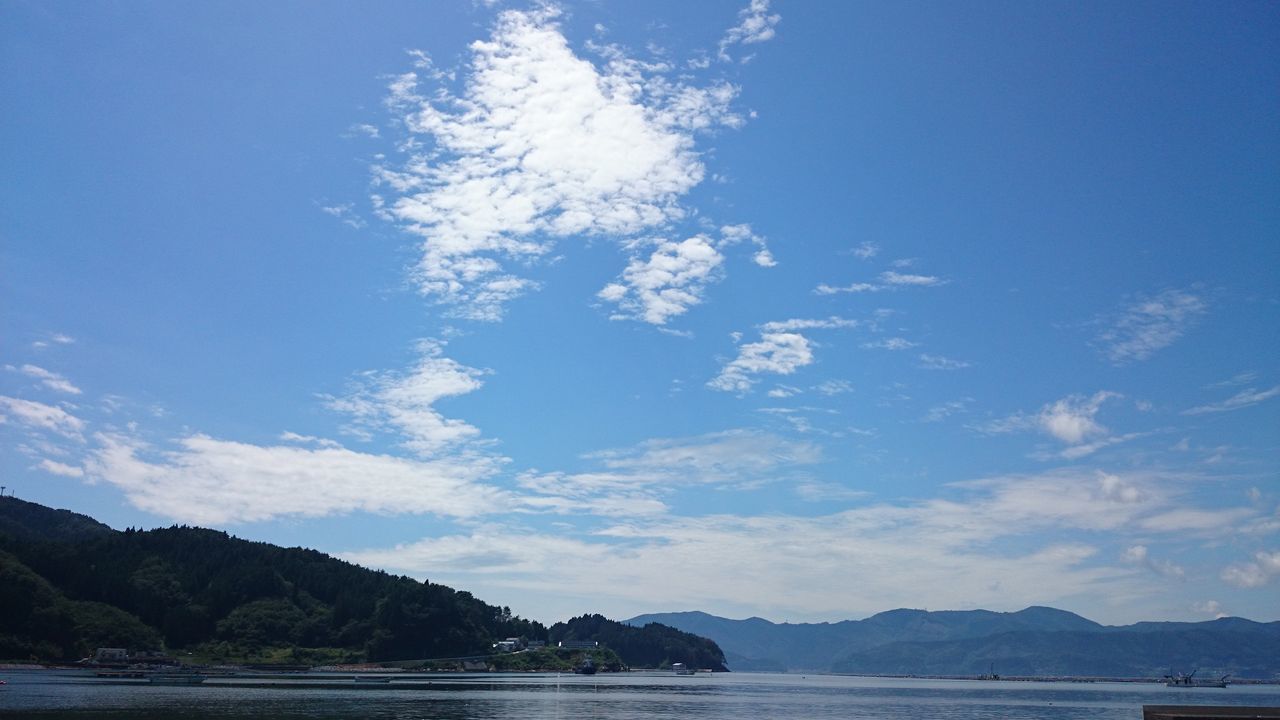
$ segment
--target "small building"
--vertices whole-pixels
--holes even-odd
[[[494,649],[500,652],[514,652],[520,648],[520,644],[518,638],[508,638],[508,639],[497,642],[493,644]]]
[[[99,663],[121,663],[128,662],[129,658],[127,649],[123,648],[109,648],[101,647],[96,649],[93,657],[93,661]]]

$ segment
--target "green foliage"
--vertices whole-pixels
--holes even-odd
[[[626,665],[634,667],[669,667],[672,663],[681,662],[690,667],[726,671],[724,654],[713,641],[657,623],[636,627],[617,622],[596,614],[582,616],[552,626],[549,633],[553,641],[578,640],[596,641],[617,653]]]
[[[117,532],[81,516],[6,498],[0,505],[0,637],[0,658],[78,659],[99,646],[198,652],[220,661],[299,662],[298,657],[339,658],[343,661],[420,659],[485,653],[495,638],[515,636],[546,639],[546,628],[448,587],[362,568],[311,550],[244,541],[216,531],[189,527]]]
[[[627,668],[621,657],[611,648],[604,647],[591,650],[568,650],[556,648],[541,648],[494,656],[488,662],[498,672],[572,672],[574,668],[582,666],[586,657],[591,657],[593,664],[602,672],[618,672]]]

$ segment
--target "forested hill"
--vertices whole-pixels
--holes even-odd
[[[238,539],[217,531],[187,527],[119,532],[84,516],[7,497],[0,502],[0,659],[78,659],[101,647],[194,652],[198,656],[285,662],[307,662],[436,658],[488,652],[495,638],[547,639],[547,628],[449,587],[366,569],[311,550],[285,548]]]
[[[551,626],[550,635],[553,642],[568,640],[596,641],[612,649],[630,665],[641,667],[664,667],[676,662],[681,662],[692,668],[726,672],[725,655],[714,641],[658,623],[651,623],[638,627],[611,620],[597,614],[578,617]]]

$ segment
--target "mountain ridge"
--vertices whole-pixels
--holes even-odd
[[[741,670],[835,671],[874,674],[916,674],[973,675],[987,673],[993,664],[1006,674],[1148,677],[1200,667],[1251,678],[1280,678],[1280,622],[1260,623],[1243,618],[1223,618],[1200,622],[1145,621],[1124,626],[1106,626],[1071,612],[1045,606],[1032,606],[1018,611],[960,610],[930,611],[902,608],[885,611],[860,620],[814,623],[776,623],[757,617],[735,620],[699,611],[642,614],[624,622],[633,623],[657,622],[710,638],[723,649],[731,669]]]

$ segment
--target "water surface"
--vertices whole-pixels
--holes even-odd
[[[163,718],[274,720],[370,718],[385,720],[483,720],[497,718],[625,720],[710,720],[860,718],[905,718],[1047,720],[1085,718],[1138,720],[1143,704],[1202,704],[1280,706],[1280,686],[1234,686],[1224,689],[1170,689],[1160,684],[949,681],[782,674],[733,673],[684,677],[655,673],[602,674],[591,677],[550,674],[442,674],[397,678],[389,685],[346,687],[337,678],[328,687],[226,687],[215,682],[189,687],[110,684],[84,674],[34,671],[0,673],[8,684],[0,688],[0,716],[62,720],[159,720]]]

